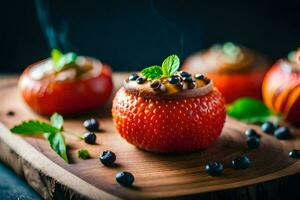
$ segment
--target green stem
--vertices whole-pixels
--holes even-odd
[[[80,139],[84,139],[83,136],[78,133],[73,132],[69,131],[63,131],[63,133],[67,133],[66,134],[74,136]]]

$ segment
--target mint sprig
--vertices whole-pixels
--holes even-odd
[[[180,64],[180,60],[178,56],[176,55],[170,55],[163,61],[162,66],[155,65],[153,66],[148,67],[142,70],[141,73],[143,76],[149,80],[157,79],[163,77],[169,77],[173,75],[179,68]]]
[[[57,49],[53,49],[51,52],[51,57],[53,61],[54,67],[55,67],[57,71],[61,71],[63,69],[67,66],[71,64],[75,63],[75,62],[77,58],[77,54],[73,52],[71,52],[64,54],[59,50]]]
[[[275,121],[279,121],[280,120],[280,116],[279,115],[275,115],[264,103],[256,99],[245,97],[237,100],[230,104],[226,106],[227,114],[230,116],[239,120],[244,121],[250,123],[263,123],[269,120],[274,119]]]
[[[41,134],[43,135],[45,139],[47,139],[52,149],[62,158],[68,163],[67,150],[64,137],[62,133],[63,133],[63,118],[60,114],[55,113],[51,116],[50,121],[51,119],[51,124],[44,122],[39,121],[37,120],[33,120],[25,121],[18,125],[17,125],[9,130],[13,133],[27,135],[32,135]]]

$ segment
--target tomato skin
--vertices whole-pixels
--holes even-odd
[[[30,68],[36,64],[33,64],[25,69],[19,80],[19,89],[24,100],[32,110],[42,115],[50,115],[56,112],[63,115],[74,114],[93,109],[103,106],[109,98],[113,89],[112,72],[109,66],[105,64],[102,64],[102,70],[99,76],[82,79],[60,81],[42,80],[34,80],[29,75]]]
[[[224,96],[226,100],[226,103],[230,103],[239,98],[244,97],[250,97],[258,99],[262,99],[261,91],[261,87],[265,73],[266,73],[266,69],[259,69],[247,72],[235,73],[222,74],[218,73],[208,73],[207,76],[214,81],[215,86],[221,91]]]

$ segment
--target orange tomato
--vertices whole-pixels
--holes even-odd
[[[262,88],[263,98],[267,106],[277,113],[282,113],[284,118],[288,121],[293,122],[300,122],[300,64],[294,63],[283,59],[278,61],[273,66],[267,73],[264,79]]]

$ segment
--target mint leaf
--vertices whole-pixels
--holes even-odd
[[[154,80],[152,79],[160,78],[162,75],[162,70],[160,66],[154,65],[156,66],[151,66],[146,68],[141,71],[141,74],[146,78],[149,80]]]
[[[14,133],[28,135],[40,134],[45,132],[49,132],[54,133],[59,131],[59,129],[44,122],[43,122],[36,120],[28,120],[30,121],[25,121],[19,125],[17,125],[10,129],[11,132]]]
[[[163,61],[162,66],[162,71],[163,75],[168,77],[170,76],[178,70],[180,65],[180,60],[178,56],[176,55],[171,55],[169,56]]]
[[[251,123],[262,123],[266,121],[271,117],[273,116],[273,112],[262,102],[258,100],[251,98],[246,98],[248,97],[244,98],[241,98],[235,101],[231,104],[227,106],[227,114],[232,117],[240,120],[243,121]]]
[[[50,119],[53,126],[60,130],[62,130],[64,121],[62,116],[57,113],[56,113],[52,114],[52,115]]]
[[[44,137],[47,139],[50,144],[51,148],[62,158],[68,163],[67,150],[63,134],[59,131],[58,132],[46,133],[44,133]]]
[[[60,59],[63,55],[58,49],[52,49],[51,53],[51,57],[53,61],[55,67],[56,66],[57,66]]]
[[[77,58],[77,54],[73,52],[70,52],[66,54],[64,54],[60,51],[57,49],[53,49],[51,52],[51,57],[53,61],[53,63],[57,71],[59,71],[61,70],[68,65],[71,64],[75,63],[75,62]]]
[[[77,153],[78,158],[85,159],[83,160],[90,158],[90,154],[89,154],[88,150],[84,149],[79,149],[77,152]]]

